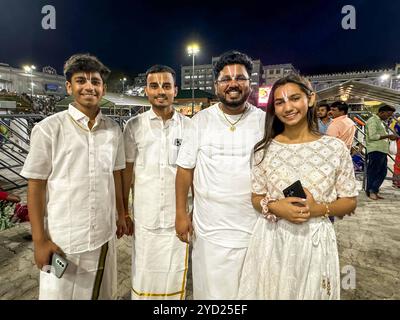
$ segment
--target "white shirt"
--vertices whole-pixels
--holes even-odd
[[[47,229],[52,240],[66,253],[71,254],[95,250],[116,235],[116,204],[113,171],[123,169],[125,165],[125,158],[121,131],[117,123],[99,113],[96,118],[92,131],[88,127],[89,118],[71,105],[68,110],[56,114],[45,119],[36,125],[32,130],[30,151],[24,165],[21,175],[27,178],[47,180],[46,214],[47,218]]]
[[[164,122],[161,117],[157,116],[151,108],[150,110],[131,119],[127,123],[124,130],[124,140],[126,157],[126,161],[135,164],[134,169],[134,216],[135,222],[149,229],[168,228],[173,227],[175,223],[176,206],[175,201],[175,191],[176,161],[182,140],[183,131],[189,126],[190,119],[174,111],[173,117]]]
[[[192,125],[187,135],[185,134],[177,162],[177,165],[183,168],[194,168],[194,213],[193,218],[195,234],[219,245],[234,248],[247,247],[257,217],[257,213],[251,204],[251,172],[250,157],[255,144],[261,140],[264,134],[265,118],[265,112],[249,104],[244,116],[235,126],[236,130],[232,131],[219,106],[216,104],[195,115],[191,120]],[[231,123],[238,120],[240,116],[230,116],[226,115]]]

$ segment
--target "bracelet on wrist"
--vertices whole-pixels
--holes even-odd
[[[262,210],[261,214],[262,214],[264,218],[271,222],[275,222],[279,219],[276,216],[269,211],[268,204],[274,202],[278,200],[271,198],[270,198],[266,196],[266,197],[261,200],[260,203]]]
[[[330,211],[328,203],[324,203],[326,211],[325,209],[325,213],[323,217],[325,218],[329,218],[330,214]]]

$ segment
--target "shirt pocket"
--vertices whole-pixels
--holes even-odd
[[[176,167],[176,163],[178,156],[181,144],[182,144],[182,139],[180,138],[173,138],[168,149],[168,162],[170,166],[172,166]]]

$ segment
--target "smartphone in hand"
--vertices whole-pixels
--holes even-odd
[[[54,253],[52,256],[52,260],[51,265],[53,271],[54,269],[54,273],[57,278],[61,278],[63,275],[68,265],[68,261],[64,258],[59,255],[60,254]]]
[[[297,180],[291,185],[283,190],[283,193],[285,197],[297,197],[301,198],[306,199],[307,197],[305,193],[301,183],[300,180]]]

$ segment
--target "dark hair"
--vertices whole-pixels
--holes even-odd
[[[284,131],[284,125],[275,114],[275,109],[274,105],[275,97],[275,92],[277,88],[289,83],[297,84],[301,90],[310,98],[314,91],[310,82],[305,78],[296,73],[292,73],[276,81],[272,87],[268,100],[265,121],[265,130],[263,139],[256,144],[254,148],[254,153],[263,150],[263,155],[260,164],[263,160],[267,150],[273,138]],[[309,130],[316,135],[320,135],[317,123],[315,103],[315,104],[307,109],[307,121]]]
[[[343,111],[345,115],[346,114],[347,115],[349,107],[345,102],[339,101],[334,101],[336,102],[332,103],[330,108],[332,109],[333,108],[338,108],[339,111]]]
[[[224,53],[220,56],[218,61],[215,64],[213,68],[214,80],[216,80],[217,79],[220,72],[226,65],[239,64],[245,66],[246,69],[250,77],[252,72],[253,67],[253,63],[250,57],[245,54],[235,50],[231,50]]]
[[[378,113],[383,112],[392,111],[390,112],[394,112],[397,110],[393,107],[388,105],[384,105],[380,107],[379,106]]]
[[[146,81],[149,74],[166,72],[172,74],[174,81],[175,84],[176,82],[176,72],[170,67],[165,65],[161,65],[157,64],[158,65],[154,65],[147,70],[146,73]]]
[[[321,107],[324,107],[328,110],[326,111],[330,111],[330,107],[331,108],[329,104],[324,102],[323,103],[319,103],[317,106],[317,109]]]
[[[98,72],[104,83],[108,77],[111,72],[98,58],[88,53],[85,54],[76,54],[72,56],[65,62],[64,67],[64,74],[67,81],[71,82],[71,77],[72,79],[73,74],[80,72]]]

